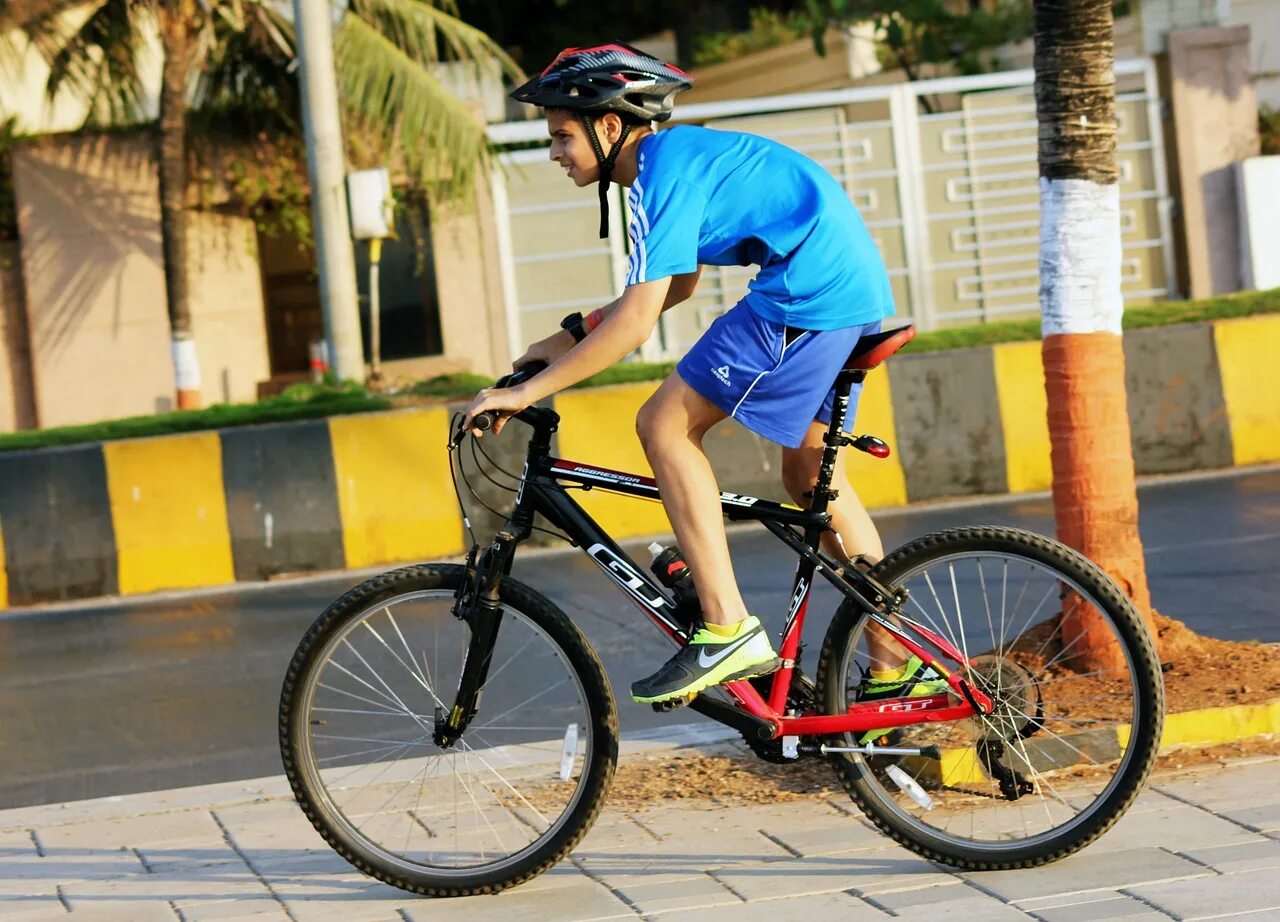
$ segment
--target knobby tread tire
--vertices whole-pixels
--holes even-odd
[[[973,871],[1021,869],[1053,862],[1085,847],[1107,831],[1133,803],[1149,775],[1157,755],[1163,720],[1163,679],[1153,641],[1135,607],[1106,573],[1078,552],[1050,538],[1016,529],[995,527],[969,527],[940,531],[911,541],[882,560],[870,574],[884,585],[898,585],[904,573],[930,560],[960,552],[997,552],[1018,554],[1058,570],[1087,592],[1109,615],[1134,664],[1138,717],[1119,781],[1085,823],[1035,845],[1002,850],[998,856],[985,849],[948,842],[888,811],[870,791],[870,770],[864,762],[840,754],[829,757],[844,789],[867,817],[897,843],[932,861]],[[848,645],[857,637],[862,615],[847,604],[841,606],[829,627],[820,654],[817,684],[827,713],[841,713],[845,705],[841,677],[836,675]]]
[[[515,609],[542,628],[559,648],[581,682],[592,727],[593,748],[584,789],[566,824],[514,866],[475,873],[469,877],[433,875],[429,869],[410,874],[399,868],[388,868],[328,820],[322,798],[311,791],[298,761],[304,735],[300,722],[307,720],[299,706],[305,676],[330,636],[353,618],[394,597],[423,590],[455,590],[464,578],[464,567],[451,564],[422,564],[393,570],[359,584],[329,606],[304,635],[288,667],[280,699],[278,732],[284,769],[298,803],[313,826],[337,853],[361,872],[392,886],[425,896],[449,897],[496,893],[530,880],[561,861],[590,830],[606,801],[618,757],[618,718],[611,688],[597,655],[571,620],[541,593],[510,577],[504,577],[499,593],[504,607]]]

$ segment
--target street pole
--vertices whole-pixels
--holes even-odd
[[[345,165],[334,68],[331,10],[328,0],[293,0],[297,34],[305,138],[312,195],[312,212],[321,303],[326,338],[330,347],[332,367],[338,379],[363,381],[364,375],[353,246],[349,233],[345,185]]]

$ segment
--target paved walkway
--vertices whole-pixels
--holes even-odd
[[[608,810],[570,860],[522,887],[495,896],[448,900],[421,899],[363,877],[330,852],[300,814],[282,777],[0,812],[0,919],[10,922],[53,919],[188,922],[255,920],[407,922],[633,919],[745,922],[799,919],[1039,920],[1057,922],[1223,918],[1280,919],[1280,759],[1263,759],[1158,776],[1119,825],[1084,852],[1054,865],[1029,871],[963,874],[939,868],[893,845],[835,799],[730,808],[710,802],[659,805],[637,813]],[[670,745],[632,742],[626,745],[627,758]]]

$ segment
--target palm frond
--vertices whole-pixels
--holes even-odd
[[[485,33],[457,18],[457,6],[448,0],[351,0],[348,17],[358,17],[376,28],[395,43],[411,59],[424,65],[449,61],[467,62],[487,66],[496,64],[505,76],[518,79],[523,74],[515,61]]]
[[[478,169],[488,164],[489,150],[483,123],[418,60],[385,33],[359,15],[346,16],[335,37],[336,68],[342,97],[351,117],[376,139],[382,157],[402,164],[413,179],[448,197],[468,192]],[[377,0],[381,2],[403,2],[407,0]]]
[[[106,0],[77,25],[69,24],[67,18],[48,24],[36,44],[51,70],[44,90],[50,100],[66,87],[90,102],[86,121],[90,124],[134,121],[142,116],[143,89],[138,66],[138,57],[143,45],[143,31],[139,20],[148,13],[144,5],[134,0]]]

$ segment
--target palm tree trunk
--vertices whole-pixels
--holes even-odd
[[[175,375],[176,404],[181,409],[200,407],[200,373],[192,331],[189,301],[186,213],[186,155],[185,140],[188,76],[190,72],[191,43],[196,9],[195,0],[161,0],[157,7],[164,55],[160,104],[158,156],[162,244],[168,313],[170,324]]]
[[[1039,162],[1041,209],[1040,264],[1043,345],[1053,477],[1053,497],[1059,539],[1091,558],[1115,579],[1151,625],[1150,600],[1140,536],[1121,332],[1121,243],[1117,178],[1113,27],[1111,0],[1035,0],[1035,91],[1039,129]],[[1103,669],[1119,665],[1120,654],[1093,613],[1070,593],[1063,603],[1062,640],[1078,668]]]

